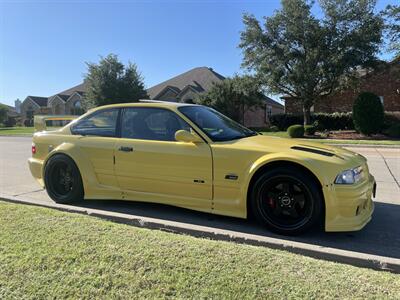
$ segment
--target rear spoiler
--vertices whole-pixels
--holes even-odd
[[[36,132],[46,130],[46,121],[71,121],[79,117],[80,116],[72,115],[38,115],[34,116],[34,127]]]

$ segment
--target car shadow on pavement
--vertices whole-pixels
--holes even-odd
[[[107,200],[87,200],[75,204],[75,206],[109,211],[140,216],[204,226],[221,229],[234,231],[256,235],[283,239],[327,247],[395,258],[400,258],[400,205],[379,202],[375,202],[375,211],[371,221],[363,230],[356,232],[328,233],[319,228],[315,228],[300,236],[295,237],[291,237],[274,234],[252,220],[247,220],[204,213],[189,210],[165,205],[148,203]]]

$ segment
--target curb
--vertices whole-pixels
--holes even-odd
[[[0,199],[9,202],[21,204],[39,206],[67,212],[76,213],[92,216],[111,221],[138,227],[160,230],[174,233],[190,235],[195,237],[206,238],[216,240],[229,241],[244,244],[267,247],[274,249],[283,250],[313,258],[347,264],[359,267],[368,268],[381,271],[387,271],[400,274],[400,259],[367,254],[321,246],[275,238],[267,237],[221,229],[172,221],[158,219],[108,211],[59,204],[36,200],[28,200],[0,193]]]

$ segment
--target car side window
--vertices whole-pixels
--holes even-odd
[[[175,132],[182,129],[186,130],[190,130],[190,126],[177,115],[173,112],[165,109],[141,107],[134,108],[126,108],[122,116],[121,135],[122,138],[140,139],[146,140],[175,141]]]
[[[81,120],[75,125],[73,126],[71,130],[73,134],[86,135],[100,136],[109,137],[116,137],[116,131],[118,115],[118,109],[108,109],[106,110],[98,111]]]

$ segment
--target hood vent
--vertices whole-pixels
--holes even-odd
[[[296,150],[308,152],[330,157],[335,156],[335,153],[333,153],[317,149],[304,147],[300,146],[294,146],[290,149]]]

